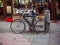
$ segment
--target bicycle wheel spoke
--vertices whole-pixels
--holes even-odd
[[[44,31],[44,23],[46,23],[42,20],[38,20],[35,24],[35,27],[36,31]]]
[[[21,21],[15,20],[17,21],[14,21],[11,25],[11,30],[15,33],[22,33],[25,29],[25,24]]]

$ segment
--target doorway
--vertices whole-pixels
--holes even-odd
[[[0,21],[4,21],[6,17],[10,17],[9,16],[11,17],[13,12],[12,9],[12,0],[0,0]]]
[[[0,19],[1,21],[4,20],[3,9],[3,0],[0,0]]]
[[[57,9],[55,18],[57,20],[60,20],[60,0],[57,0],[56,3],[57,8],[56,7],[56,11]]]

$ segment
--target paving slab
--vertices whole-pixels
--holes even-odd
[[[0,33],[0,45],[31,45],[31,42],[27,42],[29,41],[24,38],[23,37],[21,34],[17,34],[9,33]]]
[[[27,39],[27,42],[32,44],[33,45],[60,45],[60,23],[51,23],[50,28],[50,33],[44,34],[40,33],[42,34],[35,34],[27,33],[17,34],[16,35],[22,35],[22,36],[26,41]],[[13,35],[15,35],[15,34],[13,34],[13,33],[10,29],[10,24],[12,23],[8,22],[0,22],[0,33],[8,33],[8,36],[10,32],[12,36],[13,38],[14,36]],[[2,44],[1,42],[0,44]],[[7,38],[7,37],[6,36],[6,38]],[[20,39],[19,38],[19,40],[20,40]]]

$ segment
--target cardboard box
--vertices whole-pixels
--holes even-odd
[[[45,16],[40,15],[42,16],[38,15],[37,18],[38,19],[45,19]]]

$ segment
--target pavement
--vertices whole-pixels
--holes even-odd
[[[50,32],[46,34],[40,33],[40,34],[22,33],[22,34],[15,34],[11,31],[11,29],[10,29],[10,24],[11,24],[10,22],[5,22],[5,21],[4,22],[2,21],[0,22],[0,42],[1,42],[2,39],[6,39],[3,41],[2,42],[4,42],[3,45],[6,43],[9,43],[9,45],[12,45],[12,44],[15,45],[15,44],[17,45],[18,43],[19,45],[23,45],[26,44],[27,45],[28,42],[28,45],[60,45],[60,23],[52,23],[50,24]],[[16,39],[17,36],[17,40],[20,40],[19,42],[16,43],[16,40],[14,40],[14,42],[11,43],[11,42],[13,39]],[[21,37],[23,37],[21,41]],[[4,37],[1,39],[1,37]],[[5,42],[5,40],[7,41],[7,42]],[[24,44],[21,44],[23,42]],[[8,40],[10,41],[8,42]],[[24,41],[26,41],[24,42]],[[19,43],[19,42],[21,42]],[[2,45],[2,44],[0,43]],[[8,38],[7,37],[8,37]],[[9,39],[10,39],[10,40]],[[9,42],[10,42],[10,43]],[[27,43],[26,43],[27,42]],[[14,44],[15,43],[15,44]]]
[[[4,34],[0,33],[0,45],[31,45],[31,42],[27,42],[29,41],[25,39],[24,38],[22,35],[18,34],[6,33],[2,33]]]

